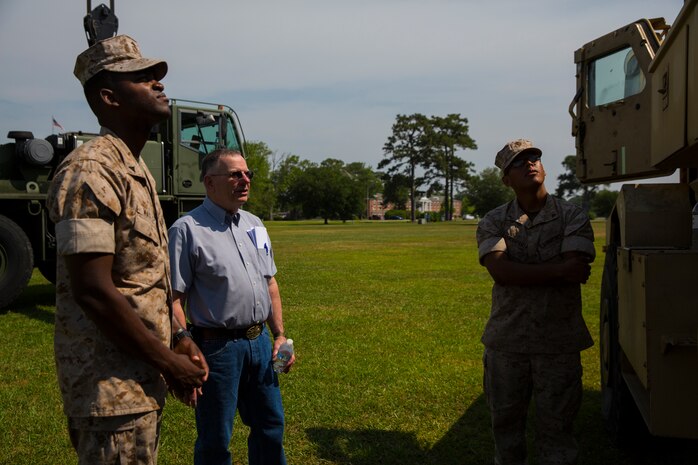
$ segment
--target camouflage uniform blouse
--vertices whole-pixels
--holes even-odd
[[[526,286],[502,285],[495,282],[493,286],[491,314],[481,340],[485,346],[497,350],[522,353],[557,353],[576,352],[591,346],[593,342],[581,314],[581,290],[579,284],[561,283],[552,285]],[[587,214],[579,207],[549,195],[543,209],[531,220],[515,200],[492,210],[480,221],[477,231],[480,264],[488,253],[498,251],[505,252],[512,261],[530,264],[562,261],[562,253],[577,251],[594,258],[593,232]]]
[[[58,254],[62,256],[81,253],[101,253],[114,254],[112,277],[115,287],[123,294],[144,323],[165,345],[169,345],[171,335],[169,265],[167,250],[167,231],[155,189],[155,183],[142,159],[136,159],[121,139],[103,128],[101,136],[77,148],[59,165],[47,199],[51,219],[55,222]],[[118,350],[85,315],[73,298],[68,274],[63,260],[58,260],[56,296],[56,314],[54,347],[59,385],[62,392],[65,412],[68,417],[111,416],[153,411],[164,406],[166,391],[165,382],[157,369]]]

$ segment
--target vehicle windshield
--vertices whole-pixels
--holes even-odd
[[[198,152],[203,156],[219,148],[226,148],[239,151],[241,149],[239,141],[237,137],[234,124],[231,116],[227,113],[204,112],[191,110],[180,110],[180,144]]]
[[[631,47],[628,47],[595,60],[589,64],[588,106],[593,107],[603,105],[622,100],[633,95],[639,94],[644,89],[646,82],[645,76]]]

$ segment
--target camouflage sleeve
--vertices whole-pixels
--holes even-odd
[[[592,261],[595,257],[594,237],[592,228],[587,214],[581,208],[575,207],[564,217],[567,219],[564,230],[564,236],[561,248],[561,253],[570,252],[581,252],[590,257]]]
[[[59,255],[68,255],[80,253],[115,253],[114,223],[120,211],[120,202],[113,183],[108,180],[113,178],[97,163],[83,160],[79,163],[73,163],[61,169],[54,180],[49,198],[49,214],[56,227],[57,250]]]
[[[479,222],[476,233],[476,237],[478,246],[479,261],[482,266],[485,255],[495,251],[506,252],[507,248],[500,225],[502,223],[496,219],[494,213],[490,212]]]

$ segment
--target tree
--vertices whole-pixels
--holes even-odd
[[[408,116],[398,114],[392,128],[392,134],[388,138],[383,148],[385,158],[378,163],[378,169],[388,167],[387,173],[391,175],[404,174],[409,180],[409,197],[411,201],[411,221],[415,222],[415,199],[417,188],[421,185],[416,175],[416,168],[425,162],[428,149],[424,136],[428,126],[427,116],[417,113]]]
[[[262,218],[267,220],[267,215],[273,208],[275,201],[274,189],[270,175],[270,169],[269,158],[272,152],[264,142],[258,141],[245,142],[246,161],[249,169],[254,172],[254,177],[250,189],[252,193],[244,208]]]
[[[492,167],[487,167],[476,176],[471,176],[467,185],[464,197],[466,198],[473,212],[476,216],[481,217],[494,208],[511,200],[515,197],[514,192],[502,183],[500,170]]]
[[[385,173],[382,178],[383,182],[383,204],[384,206],[392,203],[396,209],[406,209],[407,202],[410,198],[410,192],[411,182],[408,176],[404,174],[398,173],[392,175],[387,173]]]
[[[362,195],[363,191],[362,185],[357,180],[352,178],[351,173],[347,171],[343,161],[334,159],[326,159],[320,165],[312,164],[305,169],[290,187],[291,200],[296,204],[301,205],[303,216],[307,218],[322,217],[326,225],[330,219],[340,219],[344,221],[362,213],[363,205]]]
[[[596,216],[601,217],[608,217],[615,205],[619,192],[606,189],[602,189],[597,192],[591,202],[591,207]]]
[[[357,184],[357,188],[361,190],[362,202],[363,207],[361,212],[359,212],[359,216],[363,216],[364,213],[363,208],[365,208],[365,215],[368,220],[369,213],[369,199],[379,191],[382,185],[381,179],[379,175],[363,162],[353,162],[345,165],[344,170],[351,179]]]
[[[270,151],[268,157],[270,168],[270,173],[272,196],[272,201],[269,206],[269,220],[274,220],[274,210],[279,203],[280,186],[279,183],[280,178],[278,174],[281,165],[292,155],[288,153],[279,154],[277,151]]]
[[[567,155],[562,163],[565,169],[563,173],[558,176],[558,186],[555,193],[556,196],[567,199],[578,196],[581,201],[581,206],[587,211],[589,211],[592,200],[599,186],[595,185],[582,184],[576,176],[576,159],[575,155]]]
[[[283,211],[288,212],[291,218],[296,218],[300,217],[302,213],[301,204],[295,202],[293,186],[300,181],[305,170],[313,165],[308,160],[301,160],[299,156],[295,155],[288,155],[279,163],[277,168],[272,174],[272,180],[275,187],[277,205]]]
[[[458,114],[450,114],[445,117],[432,116],[426,129],[426,141],[429,148],[427,160],[425,164],[428,169],[427,175],[433,178],[440,177],[444,180],[444,211],[446,220],[452,220],[452,201],[455,183],[467,179],[472,169],[473,164],[456,156],[456,149],[476,149],[477,145],[468,132],[469,128],[467,119]]]

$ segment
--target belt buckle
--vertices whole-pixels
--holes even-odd
[[[247,329],[245,335],[247,339],[252,340],[256,339],[261,334],[262,330],[262,326],[261,324],[257,324],[252,326]]]

